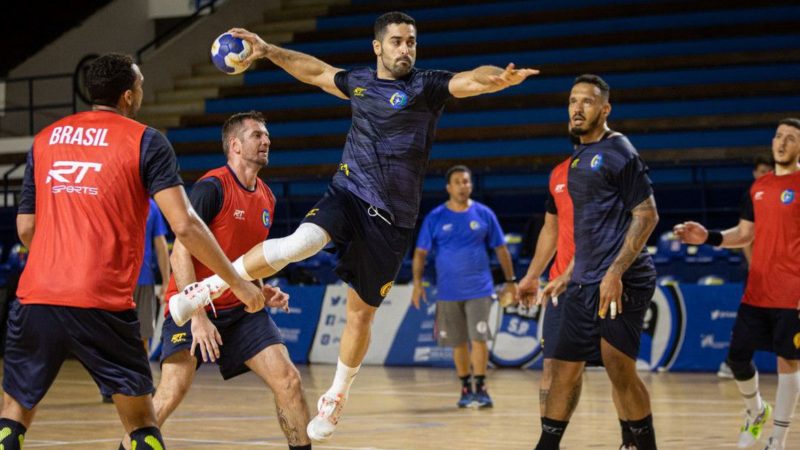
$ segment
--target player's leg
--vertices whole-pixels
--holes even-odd
[[[620,402],[615,402],[615,406],[621,408],[620,417],[628,418],[627,423],[633,435],[639,450],[652,450],[656,449],[655,433],[652,422],[652,414],[648,390],[636,371],[636,360],[613,346],[603,338],[601,345],[601,349],[604,365]]]
[[[485,383],[489,355],[487,342],[491,337],[488,322],[493,300],[488,297],[464,301],[464,307],[466,314],[466,323],[471,346],[470,355],[475,383],[475,400],[478,408],[492,408],[493,403]]]
[[[470,353],[468,343],[468,335],[466,317],[463,301],[449,301],[439,300],[436,304],[436,319],[437,341],[438,345],[444,347],[452,347],[455,368],[462,385],[457,407],[462,408],[471,406],[474,401],[474,394],[470,366]]]
[[[738,310],[732,333],[731,342],[726,360],[733,374],[735,382],[743,398],[746,408],[744,422],[740,430],[738,444],[741,449],[753,445],[760,440],[763,429],[767,424],[772,414],[772,406],[762,399],[759,388],[759,375],[756,367],[752,360],[755,350],[759,348],[772,350],[772,326],[770,318],[765,308],[758,308],[745,304],[741,304]]]
[[[627,417],[624,412],[623,406],[620,399],[618,391],[612,386],[612,399],[617,413],[621,431],[621,436],[622,442],[620,446],[620,450],[637,450],[635,439],[630,428]]]
[[[552,372],[553,356],[558,343],[558,339],[562,313],[564,308],[556,306],[552,303],[547,303],[543,310],[542,325],[542,335],[541,342],[543,357],[543,365],[539,388],[539,395],[540,417],[546,417],[546,401],[550,388],[552,380]]]
[[[300,373],[291,361],[285,345],[281,344],[275,344],[264,349],[246,362],[247,366],[260,377],[274,393],[277,415],[279,423],[291,450],[311,450],[311,442],[306,432],[306,428],[310,418],[307,404],[303,395]]]
[[[789,426],[800,395],[800,336],[800,319],[796,310],[784,309],[776,309],[771,311],[774,318],[774,328],[773,347],[778,357],[778,381],[773,418],[773,429],[767,450],[786,450],[786,442]]]
[[[308,436],[315,440],[322,441],[330,438],[336,427],[349,394],[349,390],[359,370],[368,349],[371,336],[371,326],[378,307],[365,303],[354,289],[347,288],[346,323],[340,341],[339,357],[333,383],[327,391],[318,401],[318,413],[307,426]]]

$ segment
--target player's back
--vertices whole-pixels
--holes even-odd
[[[142,259],[145,227],[149,205],[140,167],[142,138],[147,126],[109,111],[90,111],[69,116],[46,128],[35,137],[32,151],[33,177],[35,189],[35,230],[27,264],[21,278],[17,294],[23,304],[50,304],[117,311],[133,308],[132,294]]]

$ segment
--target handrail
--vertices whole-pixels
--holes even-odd
[[[136,60],[138,64],[142,64],[142,55],[148,50],[158,45],[162,41],[176,31],[183,28],[195,20],[201,13],[207,9],[209,9],[212,14],[215,10],[217,0],[209,0],[201,5],[202,0],[198,0],[195,2],[197,10],[193,14],[184,18],[157,36],[151,41],[136,51]]]
[[[61,79],[68,79],[73,86],[75,73],[57,73],[51,74],[0,79],[0,81],[7,84],[16,83],[27,83],[27,106],[22,106],[0,107],[0,112],[4,113],[9,112],[15,112],[28,111],[28,124],[29,134],[33,135],[35,130],[34,115],[35,111],[50,109],[71,108],[73,114],[77,111],[77,105],[75,95],[74,88],[69,103],[53,103],[34,105],[34,83],[38,81]]]
[[[3,201],[4,208],[8,206],[9,180],[10,174],[17,170],[21,166],[27,163],[27,158],[19,162],[18,162],[5,172],[3,174],[3,186],[4,184],[3,190],[4,194]]]

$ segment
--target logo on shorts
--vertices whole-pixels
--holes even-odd
[[[386,297],[392,288],[393,286],[394,281],[390,281],[385,284],[381,287],[380,292],[381,297]]]
[[[271,225],[271,218],[270,213],[268,209],[264,209],[262,212],[262,217],[261,215],[262,223],[265,228],[269,228]]]
[[[403,92],[397,91],[390,97],[389,102],[394,109],[400,109],[406,106],[408,99],[407,95]]]
[[[480,226],[479,222],[472,220],[469,225],[471,230],[476,230],[480,229],[481,226]]]
[[[185,332],[181,332],[179,333],[173,334],[171,338],[171,342],[172,344],[176,344],[183,343],[187,341],[187,333]]]
[[[800,349],[800,333],[798,333],[794,335],[793,339],[793,343],[796,349]]]
[[[595,171],[599,170],[602,167],[603,163],[603,155],[601,154],[596,154],[592,159],[590,164],[590,168]]]
[[[476,325],[476,330],[481,334],[486,334],[488,331],[488,325],[486,321],[479,321]]]
[[[791,189],[787,189],[782,192],[780,198],[782,203],[784,204],[788,204],[792,203],[795,198],[795,194],[793,190]]]
[[[311,217],[316,215],[319,210],[319,208],[313,208],[307,213],[305,217]]]

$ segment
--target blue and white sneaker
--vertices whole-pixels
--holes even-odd
[[[485,387],[478,390],[474,395],[475,403],[478,408],[492,408],[493,404],[492,400],[488,393],[488,391]]]
[[[466,408],[472,406],[475,400],[475,394],[471,390],[466,387],[462,387],[461,396],[457,404],[459,408]]]

